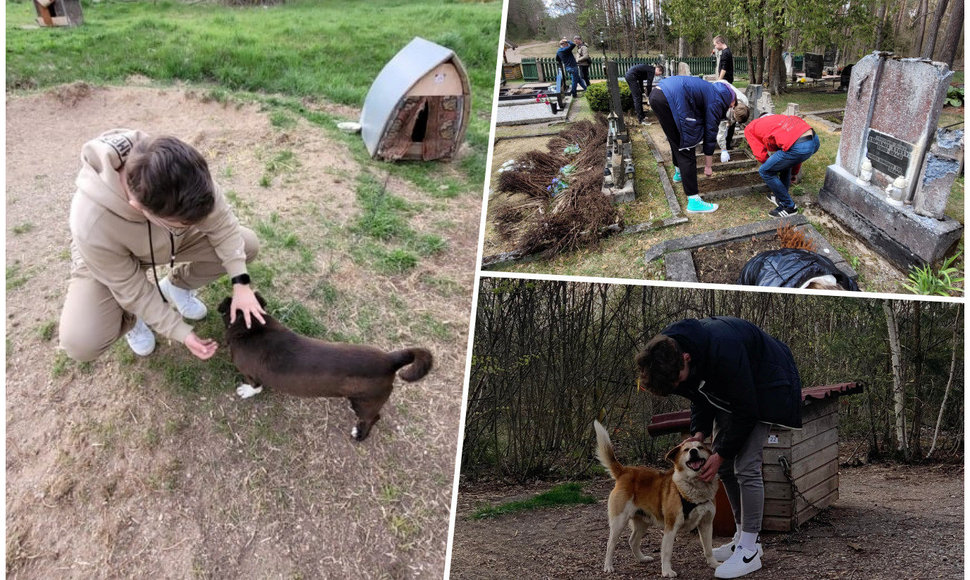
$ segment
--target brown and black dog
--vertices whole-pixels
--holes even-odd
[[[334,343],[298,335],[267,314],[263,315],[265,325],[253,320],[251,327],[247,329],[242,315],[238,314],[234,322],[230,323],[231,298],[227,297],[218,308],[226,327],[226,338],[233,362],[248,384],[241,384],[236,392],[245,399],[261,391],[264,385],[287,394],[305,397],[347,397],[358,419],[350,435],[359,442],[366,439],[372,427],[380,417],[380,410],[391,394],[394,378],[398,370],[406,367],[398,376],[409,383],[421,379],[430,371],[434,360],[427,349],[412,348],[386,352],[369,346]],[[266,306],[265,300],[256,292],[259,305]]]
[[[604,571],[611,572],[614,551],[623,529],[629,523],[632,533],[628,543],[639,562],[653,561],[652,557],[641,554],[640,543],[651,524],[663,527],[664,531],[661,546],[662,577],[675,577],[676,573],[671,566],[674,539],[678,532],[688,532],[697,527],[705,560],[714,569],[720,564],[713,556],[712,537],[715,508],[714,500],[719,481],[717,477],[708,483],[698,478],[698,472],[712,453],[705,444],[695,441],[684,441],[668,452],[666,457],[673,465],[673,469],[662,472],[648,467],[623,466],[617,459],[605,428],[597,421],[593,421],[597,439],[597,456],[616,482],[608,501],[610,533],[604,567]]]

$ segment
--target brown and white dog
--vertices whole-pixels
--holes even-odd
[[[628,543],[639,562],[653,561],[652,557],[644,555],[640,549],[640,542],[651,525],[663,526],[664,531],[661,546],[662,577],[673,577],[677,575],[671,566],[674,539],[678,532],[698,529],[701,544],[706,561],[713,569],[719,565],[712,552],[712,535],[715,510],[714,498],[718,487],[718,477],[707,483],[698,478],[698,473],[712,452],[705,444],[694,441],[684,441],[668,452],[666,459],[673,464],[673,468],[663,472],[651,468],[623,466],[616,458],[608,433],[598,421],[593,421],[597,437],[597,456],[616,482],[608,501],[610,533],[603,571],[612,572],[614,551],[623,529],[629,523],[632,532]]]
[[[248,384],[241,384],[236,391],[243,399],[259,393],[264,385],[291,395],[307,397],[347,397],[358,419],[350,435],[359,442],[365,439],[380,416],[379,411],[391,395],[394,378],[398,370],[406,366],[399,376],[410,383],[423,378],[431,369],[433,360],[430,352],[419,347],[385,352],[375,347],[328,342],[299,335],[268,315],[263,315],[265,324],[254,321],[248,330],[241,314],[230,324],[230,310],[231,298],[227,297],[219,306],[226,329],[226,338],[233,362]],[[265,307],[266,301],[257,293],[258,302]]]

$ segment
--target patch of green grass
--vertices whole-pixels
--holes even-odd
[[[385,241],[397,237],[409,237],[413,235],[413,231],[409,227],[405,218],[415,210],[407,200],[387,192],[384,186],[370,175],[362,174],[358,181],[356,191],[357,201],[361,211],[350,230],[376,239]]]
[[[310,297],[321,302],[327,306],[333,306],[337,301],[339,296],[339,292],[335,286],[326,280],[320,280],[312,289],[310,293]]]
[[[423,313],[419,319],[418,324],[418,328],[420,333],[438,340],[446,341],[452,339],[452,332],[448,325],[434,318],[433,314],[427,313]]]
[[[34,229],[35,225],[29,222],[25,222],[25,223],[14,226],[12,230],[14,234],[19,235],[30,232]]]
[[[287,327],[300,334],[313,337],[324,337],[327,332],[326,328],[304,305],[297,302],[274,303],[270,299],[267,310],[274,313],[274,317]]]
[[[297,123],[295,119],[288,114],[281,111],[275,111],[270,114],[269,119],[272,126],[279,129],[286,129],[294,127]]]
[[[20,263],[16,261],[14,264],[6,266],[6,287],[7,291],[19,288],[26,284],[30,279],[30,274],[24,272]]]
[[[526,500],[508,502],[496,505],[483,507],[477,510],[471,515],[471,519],[480,519],[499,516],[504,514],[537,509],[554,506],[563,505],[589,504],[596,503],[596,498],[582,493],[582,487],[579,483],[572,482],[562,484]]]
[[[381,252],[378,256],[376,264],[378,271],[388,274],[398,274],[406,272],[414,268],[418,262],[418,258],[414,253],[402,248],[397,248],[386,252]]]
[[[49,321],[39,327],[38,332],[41,339],[46,342],[51,340],[54,336],[57,329],[57,321]]]
[[[73,369],[82,374],[89,374],[93,368],[93,362],[77,362],[72,359],[62,350],[58,350],[55,354],[51,372],[52,377],[57,378],[64,376]]]
[[[447,242],[440,237],[432,234],[433,235],[423,235],[418,237],[415,244],[417,252],[423,256],[428,256],[440,253],[447,249]]]
[[[449,278],[435,276],[429,273],[423,273],[420,278],[421,282],[433,289],[435,293],[441,296],[449,297],[464,293],[466,290],[463,285]]]

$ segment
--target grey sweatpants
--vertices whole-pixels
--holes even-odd
[[[752,533],[759,533],[761,529],[764,509],[764,487],[762,470],[763,458],[763,447],[767,439],[771,426],[763,423],[757,423],[734,460],[724,460],[718,473],[723,483],[734,515],[735,522],[740,524],[741,531]],[[715,416],[712,440],[716,440],[721,426],[729,422],[729,414],[719,410]]]

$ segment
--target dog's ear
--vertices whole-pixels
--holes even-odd
[[[665,457],[666,460],[673,464],[676,464],[676,459],[681,450],[681,444],[679,444],[673,448],[669,450]]]
[[[267,303],[266,302],[258,291],[254,293],[260,306],[265,308],[265,307]]]
[[[229,312],[229,310],[232,299],[231,297],[226,297],[220,304],[217,311],[221,314],[225,314]]]

